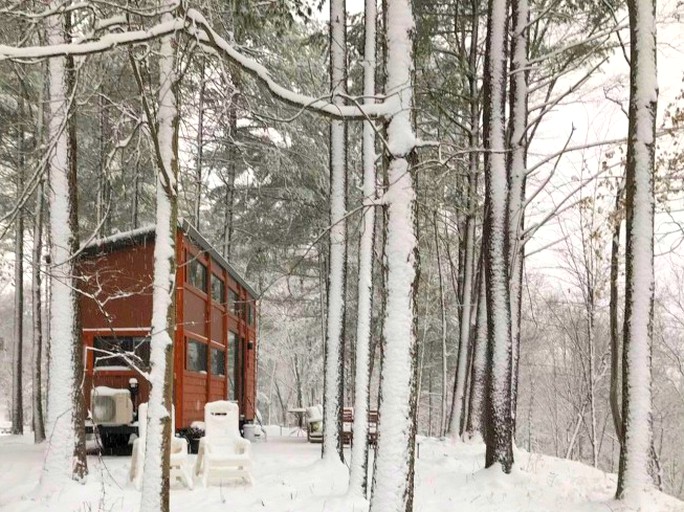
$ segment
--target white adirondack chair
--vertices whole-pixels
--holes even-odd
[[[130,472],[130,479],[134,484],[137,490],[141,490],[146,443],[147,409],[149,404],[141,403],[138,409],[138,427],[139,437],[134,441],[132,453],[132,458]],[[170,471],[170,481],[179,480],[191,490],[193,487],[193,482],[186,464],[188,457],[187,440],[183,438],[175,437],[172,432],[171,440]],[[171,424],[175,426],[175,411],[172,407],[172,420]]]
[[[245,479],[250,484],[254,482],[251,473],[250,442],[240,436],[239,427],[239,410],[237,404],[227,401],[216,401],[205,404],[205,436],[200,439],[198,454],[195,465],[195,474],[201,476],[204,487],[208,485],[210,479],[217,478]]]

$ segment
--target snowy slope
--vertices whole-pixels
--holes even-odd
[[[453,444],[429,439],[421,441],[417,467],[415,512],[428,512],[626,512],[634,510],[612,500],[616,482],[615,475],[610,475],[578,463],[524,452],[516,452],[519,468],[511,477],[503,477],[500,472],[483,471],[484,445]],[[304,437],[275,435],[280,432],[272,429],[269,441],[253,444],[255,486],[232,485],[204,489],[199,486],[193,491],[174,487],[171,498],[172,510],[180,512],[213,512],[233,510],[244,512],[308,512],[334,511],[363,512],[365,504],[345,501],[336,496],[346,491],[346,471],[338,466],[328,467],[319,461],[320,445],[307,444]],[[89,457],[90,476],[87,485],[72,484],[50,503],[42,504],[31,500],[30,496],[37,483],[44,451],[32,445],[30,436],[22,437],[0,436],[0,511],[9,512],[105,510],[115,512],[130,512],[139,509],[139,494],[127,481],[130,457]],[[641,512],[684,512],[684,503],[659,493],[652,493],[642,505]]]

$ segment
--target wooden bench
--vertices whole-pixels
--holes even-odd
[[[342,441],[343,445],[351,445],[353,438],[353,431],[354,411],[352,407],[343,408],[343,416]],[[369,410],[368,415],[368,432],[367,437],[369,445],[375,445],[377,441],[378,411],[376,410]]]

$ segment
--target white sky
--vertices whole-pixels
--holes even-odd
[[[530,162],[561,149],[574,126],[571,146],[597,141],[622,138],[627,136],[627,120],[619,105],[606,99],[606,90],[612,99],[622,100],[625,110],[628,106],[629,68],[621,52],[616,52],[609,62],[584,85],[580,94],[550,114],[544,122],[530,148]],[[659,126],[662,121],[664,112],[682,91],[684,72],[684,23],[660,14],[662,21],[658,27],[658,38]],[[614,148],[601,147],[575,153],[563,158],[548,193],[540,194],[538,203],[542,210],[559,201],[569,189],[577,187],[572,178],[579,175],[584,161],[584,177],[596,173],[602,160],[606,159],[605,152]],[[680,233],[665,235],[666,231],[672,231],[671,219],[662,213],[656,217],[656,280],[662,282],[667,280],[673,264],[681,264],[684,259],[684,248],[678,247],[671,252],[684,235]],[[568,289],[568,283],[564,281],[564,272],[560,267],[565,243],[559,243],[552,249],[545,250],[527,259],[528,269],[548,277],[547,284]],[[565,232],[561,232],[558,223],[551,221],[529,244],[528,251],[532,251],[549,243],[564,238],[564,235],[574,236],[571,226],[579,220],[578,210],[574,209],[562,216],[567,223]],[[671,12],[674,8],[674,1],[670,0],[659,6],[659,13]],[[684,206],[682,199],[677,199],[671,205],[674,210],[681,210]],[[527,216],[526,223],[531,224],[534,220],[534,214]],[[684,221],[684,214],[674,214],[678,221]],[[609,198],[607,202],[611,209],[614,199]],[[628,40],[628,32],[624,31],[622,36]],[[590,192],[594,187],[588,186],[585,191]],[[608,162],[618,161],[617,156]],[[624,245],[624,231],[621,239]],[[621,172],[616,168],[614,174]]]

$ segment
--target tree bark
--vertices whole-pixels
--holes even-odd
[[[484,437],[482,418],[486,387],[487,353],[487,309],[485,273],[482,267],[483,261],[480,257],[480,277],[478,291],[478,299],[475,336],[469,404],[468,420],[466,427],[466,436],[471,439],[477,439],[477,436]]]
[[[324,402],[324,429],[322,449],[322,458],[331,461],[344,459],[341,439],[343,390],[344,340],[347,236],[346,231],[347,146],[346,122],[341,120],[330,120],[330,220],[327,318],[326,331]],[[330,82],[334,104],[341,106],[345,104],[343,97],[346,93],[346,0],[330,0]]]
[[[410,0],[388,0],[385,15],[387,61],[386,96],[393,105],[395,110],[387,125],[387,149],[389,153],[388,188],[384,197],[384,204],[387,211],[386,252],[387,260],[386,295],[387,301],[383,326],[385,344],[381,366],[379,418],[377,448],[370,506],[370,512],[409,512],[413,507],[416,417],[417,357],[416,329],[417,323],[415,296],[419,278],[415,182],[415,135],[412,116],[414,103],[413,80],[414,61],[413,46],[414,19]]]
[[[511,349],[510,286],[509,266],[510,262],[508,229],[509,203],[505,149],[505,104],[507,13],[507,0],[489,0],[488,11],[488,28],[485,61],[484,92],[484,145],[487,151],[485,159],[485,223],[484,227],[488,328],[487,369],[485,417],[486,468],[499,463],[504,473],[510,473],[513,463],[512,438],[513,433],[511,399]]]
[[[527,157],[528,93],[528,32],[530,12],[528,0],[512,0],[512,25],[511,48],[509,144],[510,150],[507,162],[509,186],[509,219],[508,232],[510,248],[510,305],[511,327],[512,369],[511,394],[512,420],[514,432],[516,425],[519,361],[523,266],[525,254],[522,236],[524,225],[524,213]]]
[[[433,221],[435,245],[437,264],[439,291],[440,313],[441,324],[440,328],[441,340],[441,350],[442,370],[441,393],[439,427],[439,436],[444,435],[449,427],[449,419],[447,416],[447,403],[448,399],[447,392],[447,317],[443,281],[439,234],[437,223],[437,210],[433,215]],[[456,408],[457,399],[456,394],[454,397],[454,405]],[[456,415],[452,413],[452,418]]]
[[[621,397],[619,384],[620,380],[620,369],[621,347],[619,335],[618,313],[619,307],[618,285],[619,269],[620,231],[622,222],[621,205],[625,186],[624,179],[619,185],[616,195],[613,228],[611,242],[610,277],[610,302],[609,306],[610,324],[611,359],[610,388],[610,399],[611,413],[617,439],[621,445],[623,439],[621,411]]]
[[[42,496],[49,496],[61,490],[67,479],[83,480],[87,473],[85,454],[84,403],[80,382],[83,374],[83,355],[78,311],[76,267],[73,256],[79,248],[77,219],[75,123],[69,112],[69,101],[74,85],[73,58],[53,58],[49,62],[49,115],[48,138],[52,145],[48,159],[50,172],[49,186],[51,264],[49,372],[47,428],[50,446],[45,458],[40,484]],[[48,44],[57,45],[65,43],[64,33],[69,33],[70,21],[67,15],[46,18],[46,29]]]
[[[655,2],[628,0],[630,27],[630,84],[629,127],[626,172],[626,269],[623,368],[623,440],[621,447],[616,497],[620,499],[639,494],[644,487],[652,485],[650,471],[652,464],[651,371],[654,289],[654,181],[655,135],[658,90],[657,83]]]
[[[373,293],[373,267],[375,232],[375,207],[369,207],[364,210],[359,252],[356,344],[355,379],[355,409],[349,485],[349,492],[366,498],[368,487],[368,415],[370,395],[370,384],[371,332]],[[364,22],[364,89],[365,103],[374,104],[375,88],[377,0],[366,0]],[[363,163],[363,201],[376,200],[375,133],[373,123],[365,121],[363,125],[362,157]]]
[[[14,282],[15,287],[14,294],[14,340],[12,370],[12,421],[11,432],[15,435],[23,435],[24,422],[23,413],[23,336],[24,298],[23,282],[24,234],[24,224],[23,209],[19,207],[15,221]],[[17,146],[16,191],[17,205],[21,201],[24,185],[25,144],[24,135],[24,101],[23,96],[20,101],[20,107],[19,111],[21,119],[17,127]]]
[[[42,373],[42,354],[43,350],[42,321],[43,310],[42,306],[41,283],[43,215],[43,186],[42,181],[36,191],[36,208],[34,216],[32,260],[32,290],[33,342],[33,374],[32,385],[33,389],[32,396],[32,418],[35,443],[41,443],[46,439],[43,409],[43,399],[42,388],[43,384]]]
[[[201,201],[203,181],[203,144],[204,114],[205,82],[205,70],[206,62],[204,57],[201,57],[200,73],[198,119],[196,143],[197,149],[197,153],[195,165],[196,169],[195,186],[195,197],[193,209],[194,214],[193,219],[195,225],[199,230],[200,226],[200,219]]]
[[[140,512],[169,512],[169,477],[170,443],[175,430],[172,423],[173,349],[176,315],[175,306],[176,244],[178,205],[177,198],[178,156],[178,114],[176,101],[175,42],[173,36],[165,36],[161,41],[159,68],[159,89],[156,136],[155,142],[157,155],[156,230],[154,253],[155,262],[150,363],[150,388],[146,445]],[[174,18],[170,12],[162,16],[163,22]]]

